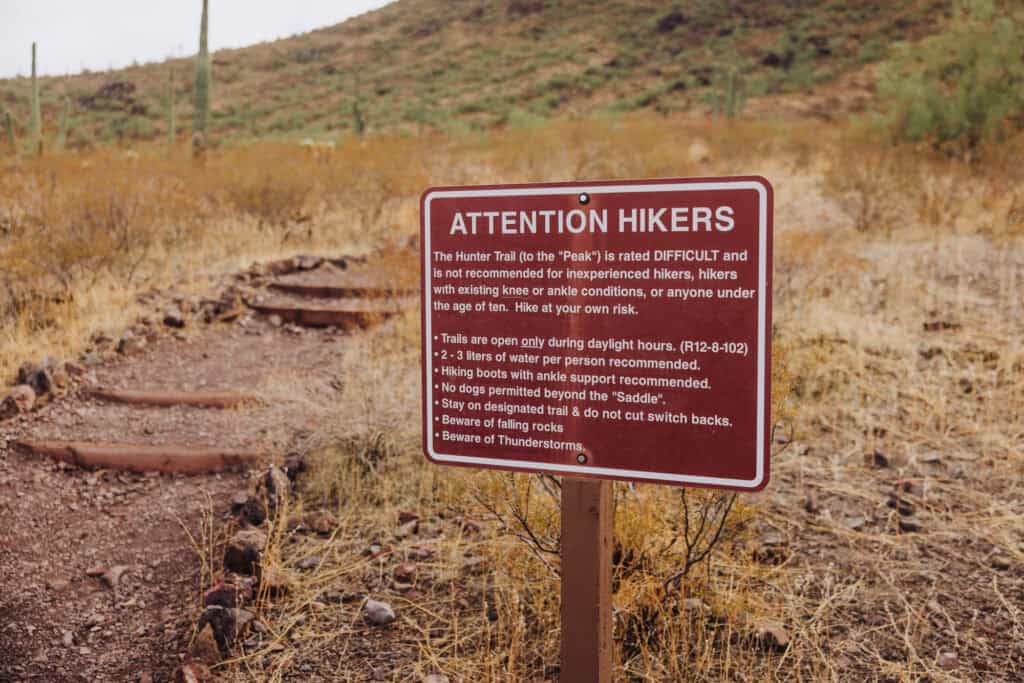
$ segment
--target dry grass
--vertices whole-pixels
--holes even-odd
[[[36,294],[8,313],[0,356],[6,370],[32,350],[57,348],[69,353],[93,324],[115,324],[137,290],[288,250],[377,251],[393,272],[413,273],[402,245],[416,233],[419,194],[427,185],[747,172],[771,177],[777,190],[775,306],[777,439],[772,483],[765,493],[740,498],[725,519],[722,541],[677,584],[672,580],[687,564],[680,492],[666,488],[617,486],[616,636],[619,680],[1015,680],[1024,672],[1020,607],[1024,569],[1024,354],[1021,172],[1010,153],[995,150],[984,165],[969,166],[844,138],[825,127],[789,128],[640,116],[611,122],[589,120],[467,137],[378,137],[341,146],[327,161],[287,146],[218,151],[203,168],[142,153],[137,159],[48,159],[19,166],[0,181],[11,232],[0,244],[0,261],[19,269],[7,286]],[[237,680],[407,680],[438,671],[466,680],[550,680],[558,674],[557,482],[543,478],[489,474],[431,466],[419,454],[419,327],[412,314],[351,338],[344,367],[279,387],[278,399],[301,402],[316,429],[301,441],[314,466],[286,518],[294,522],[313,509],[328,508],[339,522],[327,538],[307,534],[284,521],[275,528],[267,564],[296,576],[288,598],[262,596],[257,608],[269,634],[223,669]],[[149,202],[131,229],[144,231],[126,256],[102,249],[83,262],[34,266],[32,245],[83,242],[76,226],[88,203],[75,200],[83,160],[99,173],[135,177]],[[364,625],[359,611],[366,595],[391,601],[400,618],[383,630]],[[908,532],[886,494],[905,485],[920,532]],[[790,632],[788,648],[773,648],[757,635],[762,620],[778,621]],[[720,496],[689,492],[690,513],[722,511]],[[393,569],[402,562],[418,568],[412,588],[394,585]],[[420,516],[418,534],[397,535],[402,511]],[[710,149],[710,162],[689,158],[689,143],[699,138]],[[886,468],[867,467],[863,457],[878,448],[890,461]],[[955,668],[939,666],[939,652],[957,652]],[[992,556],[1008,557],[1010,570],[993,569]],[[322,561],[303,572],[296,565],[311,555]],[[62,195],[49,209],[42,200],[48,190]]]

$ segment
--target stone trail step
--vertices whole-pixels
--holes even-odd
[[[248,450],[199,447],[172,444],[156,445],[80,442],[74,441],[43,440],[38,441],[23,440],[14,442],[13,447],[23,453],[50,457],[69,464],[85,468],[102,468],[138,472],[156,472],[190,474],[215,472],[254,464],[266,458],[266,454]]]
[[[226,391],[185,392],[181,391],[146,390],[130,390],[98,387],[87,391],[90,396],[99,400],[128,404],[159,407],[186,406],[201,408],[216,408],[223,409],[234,408],[249,403],[258,403],[262,400],[257,396],[250,394]]]
[[[383,320],[402,311],[402,306],[397,303],[360,300],[339,300],[328,304],[320,305],[289,300],[271,300],[247,302],[248,306],[261,314],[279,316],[282,321],[308,327],[337,327],[341,329],[364,328]]]
[[[414,288],[402,287],[370,282],[338,282],[324,283],[275,281],[268,284],[270,289],[290,294],[311,298],[335,299],[358,298],[383,298],[414,295],[418,290]]]

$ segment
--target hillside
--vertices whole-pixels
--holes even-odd
[[[689,0],[672,4],[653,0],[401,0],[393,4],[334,26],[278,41],[214,53],[213,139],[220,140],[302,136],[332,136],[355,129],[354,103],[369,129],[426,126],[461,129],[512,122],[527,124],[541,117],[650,108],[667,111],[707,106],[732,70],[747,98],[813,91],[884,57],[893,42],[927,35],[949,15],[949,0],[907,0],[898,4],[873,0],[777,0],[773,2]],[[186,138],[191,118],[192,59],[180,59],[117,70],[41,79],[44,124],[55,129],[65,96],[73,102],[71,146],[88,146],[95,142],[145,140],[165,136],[167,77],[174,72],[177,130]],[[23,125],[28,118],[28,78],[0,80],[0,100]]]

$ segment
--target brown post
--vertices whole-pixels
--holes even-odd
[[[612,544],[614,531],[611,482],[563,477],[561,494],[561,577],[562,587],[561,610],[561,683],[610,683],[612,663]]]

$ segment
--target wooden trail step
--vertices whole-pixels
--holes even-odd
[[[216,392],[211,391],[201,392],[166,391],[146,390],[130,390],[103,388],[96,388],[89,391],[91,397],[101,400],[127,404],[159,407],[184,406],[225,409],[237,407],[244,404],[260,402],[260,398],[254,395],[228,391]]]
[[[69,441],[25,441],[15,441],[13,447],[20,452],[50,457],[63,462],[85,468],[103,468],[139,472],[155,472],[194,474],[220,471],[231,468],[246,466],[257,462],[264,458],[264,454],[245,450],[195,447],[183,445],[155,445],[96,443]]]
[[[248,302],[250,308],[265,315],[278,315],[283,321],[307,327],[337,327],[343,329],[349,329],[357,327],[364,328],[400,312],[402,308],[398,304],[355,300],[339,300],[330,304],[318,305],[288,300],[269,300],[258,302]]]

